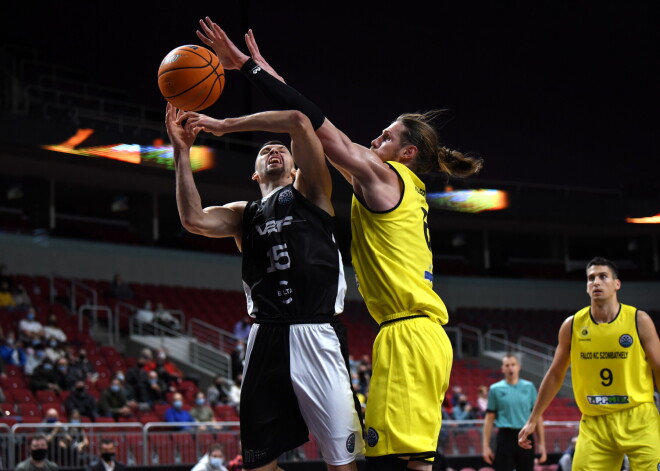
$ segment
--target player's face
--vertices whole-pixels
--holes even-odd
[[[620,287],[620,280],[615,278],[610,268],[605,265],[593,265],[587,271],[587,292],[593,301],[603,301],[610,300],[616,293]]]
[[[370,149],[384,162],[387,161],[396,161],[403,148],[401,142],[401,134],[403,130],[403,124],[397,121],[393,123],[382,132],[382,134],[372,141]]]
[[[507,379],[513,379],[513,380],[517,379],[520,371],[520,365],[515,357],[505,357],[502,362],[502,372]]]
[[[280,176],[291,172],[294,165],[293,159],[289,151],[285,146],[277,144],[272,144],[261,147],[255,163],[255,172],[260,176]]]

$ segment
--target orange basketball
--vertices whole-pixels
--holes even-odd
[[[216,102],[223,90],[225,82],[224,70],[216,55],[208,49],[197,45],[184,45],[176,48],[168,53],[161,63],[158,72],[158,83],[160,91],[165,99],[177,108],[187,111],[198,111],[207,108]]]

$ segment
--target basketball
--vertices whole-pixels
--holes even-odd
[[[166,100],[177,108],[187,111],[198,111],[207,108],[216,102],[223,90],[225,82],[224,70],[217,57],[211,50],[197,45],[184,45],[176,48],[169,52],[161,62],[158,72],[158,85],[161,93]]]

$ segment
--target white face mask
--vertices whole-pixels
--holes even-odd
[[[209,458],[209,463],[212,468],[217,469],[221,469],[219,468],[223,465],[224,461],[222,458],[212,457]]]

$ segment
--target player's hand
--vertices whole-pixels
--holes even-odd
[[[519,446],[525,449],[532,449],[532,442],[528,437],[535,431],[536,425],[534,422],[527,422],[524,426],[519,433],[518,442]]]
[[[487,464],[493,464],[494,460],[494,455],[490,447],[489,446],[485,446],[482,452],[482,456],[484,460]]]
[[[175,149],[179,149],[190,148],[194,142],[199,130],[196,131],[188,126],[182,126],[181,122],[177,118],[185,113],[175,108],[172,104],[168,103],[166,109],[166,119],[165,121],[166,127],[170,141]]]
[[[178,116],[177,121],[179,123],[185,122],[185,127],[190,128],[191,132],[199,133],[201,131],[211,133],[216,136],[223,136],[226,132],[225,120],[218,120],[205,115],[194,112],[183,112]]]
[[[224,69],[231,70],[239,70],[248,59],[249,57],[238,49],[232,41],[228,37],[226,33],[214,22],[208,17],[200,21],[201,31],[197,30],[196,33],[199,39],[205,44],[214,50]]]
[[[545,445],[538,444],[538,452],[540,455],[539,459],[539,463],[543,463],[547,461],[547,454]]]
[[[251,56],[256,63],[266,71],[274,77],[281,81],[281,82],[286,83],[284,79],[271,67],[263,57],[260,52],[256,42],[256,40],[253,32],[251,28],[245,36],[245,40],[249,51]]]

